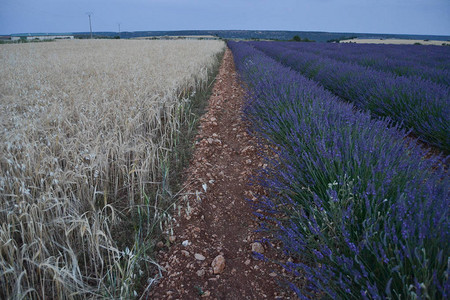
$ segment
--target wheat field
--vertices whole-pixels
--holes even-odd
[[[150,286],[153,278],[141,278],[156,268],[148,253],[154,246],[154,241],[145,237],[152,229],[161,225],[165,215],[163,208],[170,204],[163,195],[167,190],[167,176],[172,163],[170,158],[179,138],[180,128],[189,116],[190,97],[205,87],[212,69],[218,65],[218,55],[224,50],[224,43],[219,41],[187,41],[75,40],[43,43],[0,45],[0,298],[25,299],[131,298],[136,296],[139,285]],[[132,238],[123,226],[134,226]]]

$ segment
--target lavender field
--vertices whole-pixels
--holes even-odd
[[[422,51],[421,55],[412,51],[408,63],[408,48],[404,49],[405,55],[389,50],[390,46],[386,47],[386,53],[382,53],[378,45],[372,45],[374,52],[367,44],[360,50],[360,54],[353,54],[358,58],[351,58],[352,47],[341,47],[334,49],[332,59],[324,49],[332,46],[322,46],[314,43],[303,47],[304,43],[284,43],[254,42],[253,46],[283,64],[318,82],[325,88],[344,100],[354,103],[357,107],[363,110],[368,110],[374,115],[390,118],[407,129],[411,129],[414,135],[426,143],[436,146],[448,155],[450,151],[450,132],[449,127],[450,105],[450,88],[446,83],[449,79],[448,73],[449,67],[444,67],[450,63],[450,51],[445,47],[438,48],[446,50],[438,50],[426,47],[419,47]],[[363,53],[373,53],[391,60],[372,59],[383,67],[374,67],[363,65],[364,59],[369,55]],[[395,74],[395,68],[389,65],[391,61],[395,61],[398,65],[407,64],[413,76]],[[429,73],[422,71],[426,67]],[[418,60],[427,62],[419,64]],[[360,60],[361,64],[355,63]]]
[[[260,196],[258,209],[262,210],[261,217],[267,220],[260,228],[273,232],[275,239],[283,243],[283,252],[294,260],[280,263],[295,279],[287,283],[302,300],[324,296],[341,299],[447,299],[450,293],[449,267],[450,251],[449,188],[450,180],[444,162],[448,158],[428,154],[424,147],[410,141],[411,133],[426,143],[436,146],[444,153],[449,153],[450,147],[448,124],[450,91],[444,75],[442,81],[432,74],[447,74],[450,57],[450,49],[426,47],[427,55],[414,52],[417,48],[405,48],[405,55],[400,55],[396,47],[391,47],[373,46],[373,51],[366,55],[369,46],[341,48],[337,45],[324,45],[301,43],[229,42],[239,74],[248,88],[245,111],[245,116],[252,126],[252,131],[272,146],[277,155],[265,158],[269,167],[260,171],[257,181],[269,194]],[[399,74],[391,65],[409,64],[412,71]],[[383,56],[390,57],[383,66]]]
[[[340,61],[347,62],[352,62],[356,64],[372,68],[376,70],[395,74],[399,76],[415,76],[438,83],[446,85],[450,85],[450,65],[449,48],[439,46],[423,47],[417,47],[417,45],[386,45],[362,44],[358,45],[349,43],[283,43],[287,48],[300,51],[313,53]]]

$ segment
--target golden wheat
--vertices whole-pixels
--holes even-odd
[[[217,54],[223,50],[224,44],[218,41],[104,41],[95,40],[5,45],[0,46],[0,297],[15,299],[29,298],[36,299],[55,298],[64,299],[87,298],[128,298],[135,293],[133,280],[142,273],[141,266],[151,262],[150,258],[140,253],[140,244],[122,250],[115,240],[114,226],[121,223],[128,210],[135,207],[154,222],[146,226],[155,226],[154,221],[160,217],[157,209],[169,165],[170,153],[176,145],[183,116],[188,112],[189,96],[207,83],[209,71],[217,64]]]

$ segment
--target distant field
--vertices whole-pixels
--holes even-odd
[[[342,43],[351,43],[372,44],[390,44],[405,45],[412,44],[433,45],[450,45],[450,42],[448,42],[440,40],[431,40],[409,39],[393,39],[395,38],[389,39],[370,39],[356,38],[354,39],[343,40],[339,42]]]
[[[189,40],[218,40],[219,38],[215,36],[209,35],[189,35],[183,36],[185,35],[173,36],[162,35],[160,36],[155,36],[139,37],[133,38],[131,39],[140,40],[153,40],[157,39],[166,40],[188,39]]]
[[[155,244],[145,236],[161,225],[164,205],[164,193],[168,193],[167,177],[171,167],[171,155],[178,142],[181,126],[189,117],[190,98],[204,88],[212,69],[218,64],[217,56],[225,48],[222,41],[104,41],[105,40],[0,45],[0,262],[0,299],[51,298],[65,299],[95,297],[112,299],[131,298],[136,288],[136,279],[153,265],[147,254]],[[133,230],[127,231],[123,224],[128,225]]]

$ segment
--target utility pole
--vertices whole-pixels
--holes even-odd
[[[87,13],[87,14],[89,18],[90,33],[90,39],[94,38],[93,37],[92,32],[91,17],[92,13],[90,12]]]
[[[121,35],[121,28],[120,30],[121,23],[118,23],[118,28],[119,32],[118,30],[119,36],[120,38]]]

